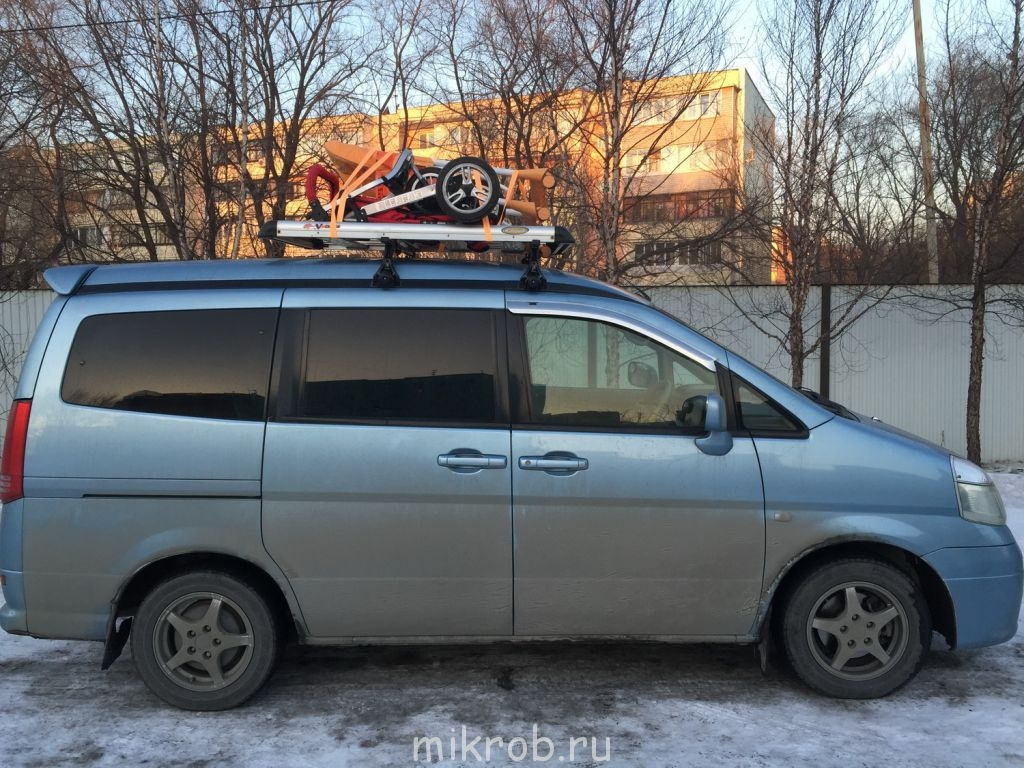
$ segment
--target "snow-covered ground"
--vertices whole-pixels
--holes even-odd
[[[486,738],[504,738],[504,748],[493,742],[490,765],[514,765],[506,745],[518,736],[511,755],[533,762],[533,725],[537,725],[539,759],[554,750],[546,764],[641,766],[747,766],[813,764],[817,766],[1024,766],[1024,631],[1008,644],[972,652],[933,651],[917,680],[885,700],[855,702],[831,700],[814,695],[783,671],[761,674],[750,647],[562,644],[356,649],[294,649],[263,692],[243,709],[217,714],[186,713],[168,708],[146,692],[127,655],[108,672],[99,671],[100,648],[97,644],[32,640],[0,634],[0,764],[7,766],[235,766],[279,768],[294,766],[415,766],[412,749],[416,737],[439,737],[447,765],[479,765],[471,750],[462,761],[462,726],[483,759]],[[1017,539],[1024,542],[1024,473],[997,474]],[[593,760],[593,737],[602,759],[607,738],[611,760]],[[570,763],[569,738],[587,739],[586,748],[577,743]],[[458,759],[448,762],[453,735]]]

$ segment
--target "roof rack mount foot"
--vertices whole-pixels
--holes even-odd
[[[547,286],[547,280],[541,272],[539,264],[540,256],[540,242],[534,239],[526,248],[526,254],[522,261],[526,268],[520,280],[520,287],[527,291],[534,292],[542,290]]]
[[[387,289],[396,287],[400,285],[400,278],[394,266],[394,259],[395,250],[393,241],[388,238],[381,238],[384,247],[383,252],[382,262],[371,281],[371,286],[377,288]]]

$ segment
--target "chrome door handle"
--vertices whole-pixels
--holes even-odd
[[[525,470],[535,470],[551,472],[574,472],[589,469],[589,462],[586,458],[568,457],[534,456],[524,456],[519,458],[518,463],[519,468]]]
[[[437,456],[437,462],[439,466],[455,469],[504,469],[507,465],[507,457],[502,455],[495,455],[476,453],[450,453]]]

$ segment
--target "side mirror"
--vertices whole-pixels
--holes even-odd
[[[731,450],[733,443],[732,437],[727,425],[727,416],[723,399],[718,393],[710,393],[706,400],[704,426],[708,434],[704,437],[699,438],[695,441],[699,450],[708,455],[723,456]]]
[[[628,363],[627,374],[627,378],[630,385],[637,388],[649,389],[657,384],[659,380],[658,372],[651,366],[645,363],[637,361],[632,361]]]

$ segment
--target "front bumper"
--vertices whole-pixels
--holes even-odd
[[[1020,548],[1015,544],[1000,546],[946,548],[934,551],[923,558],[942,578],[953,601],[956,625],[956,647],[963,649],[993,645],[1007,641],[1016,634],[1024,586],[1024,570]]]

